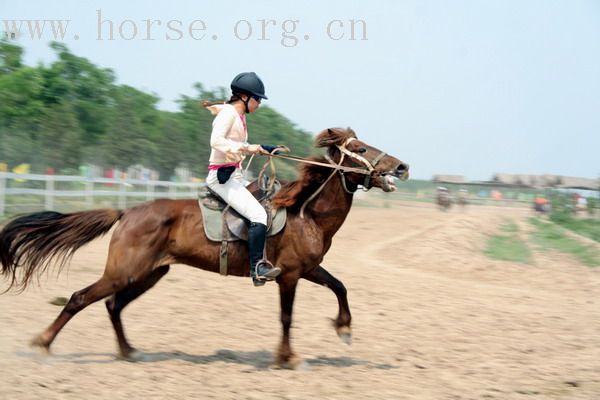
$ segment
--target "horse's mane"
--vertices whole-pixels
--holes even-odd
[[[274,197],[272,203],[273,207],[287,207],[289,212],[297,213],[304,202],[325,180],[331,174],[332,170],[326,167],[309,164],[305,164],[300,167],[300,177],[295,181],[284,183],[280,190]],[[335,145],[341,145],[350,137],[356,138],[355,132],[350,128],[345,129],[341,128],[332,128],[323,131],[316,136],[315,143],[315,147],[327,147],[331,156],[336,150]],[[308,160],[327,163],[326,157],[312,157]]]

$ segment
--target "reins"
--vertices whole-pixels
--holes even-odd
[[[280,154],[275,154],[276,148],[272,153],[265,155],[270,157],[260,170],[258,177],[258,183],[261,189],[268,191],[273,188],[275,181],[275,166],[272,158],[277,158],[282,159],[325,167],[333,169],[332,173],[328,177],[319,187],[302,205],[300,209],[300,218],[304,218],[304,211],[307,205],[322,191],[325,186],[338,171],[341,174],[342,186],[345,192],[351,194],[355,193],[347,188],[344,172],[351,172],[365,175],[365,180],[363,186],[363,190],[368,191],[371,177],[376,165],[387,153],[381,152],[374,160],[370,161],[363,157],[346,149],[346,146],[356,138],[348,138],[343,145],[336,145],[342,154],[340,160],[337,164],[329,155],[324,155],[328,163],[319,162],[300,157]],[[346,156],[350,157],[357,160],[363,164],[366,168],[359,168],[344,166],[342,164]],[[262,177],[270,164],[272,173],[268,184],[264,189],[261,185],[263,180]],[[246,167],[245,172],[248,170],[249,166],[255,156],[253,154]]]
[[[277,154],[269,154],[265,156],[295,161],[314,165],[321,166],[345,172],[352,172],[361,174],[370,175],[371,171],[367,169],[350,167],[345,166],[337,164],[327,156],[324,158],[328,159],[329,163],[325,163],[307,159],[302,157],[292,156]]]

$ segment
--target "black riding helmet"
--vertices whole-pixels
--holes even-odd
[[[252,72],[244,72],[239,74],[232,80],[231,85],[231,89],[234,94],[246,94],[255,96],[265,100],[268,99],[265,93],[265,88],[262,80],[258,77],[256,73]]]

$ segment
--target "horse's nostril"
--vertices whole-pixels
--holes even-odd
[[[397,167],[397,171],[399,172],[403,172],[408,171],[410,165],[402,163]]]

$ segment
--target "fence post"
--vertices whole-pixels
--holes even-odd
[[[53,210],[54,206],[54,176],[52,175],[47,175],[46,178],[46,183],[45,204],[45,210]]]
[[[170,199],[174,199],[176,198],[175,193],[176,190],[173,182],[169,182],[169,197]]]
[[[118,203],[119,205],[119,209],[124,210],[126,207],[126,193],[125,180],[121,175],[120,179],[119,194],[119,199]]]
[[[0,172],[0,217],[3,217],[5,213],[5,195],[6,181],[6,177],[4,172]]]
[[[152,182],[154,181],[147,181],[146,186],[146,200],[148,201],[153,199],[154,197],[154,185]]]
[[[92,180],[88,179],[87,181],[86,179],[86,207],[89,209],[94,208],[93,193],[94,188],[94,184]]]

